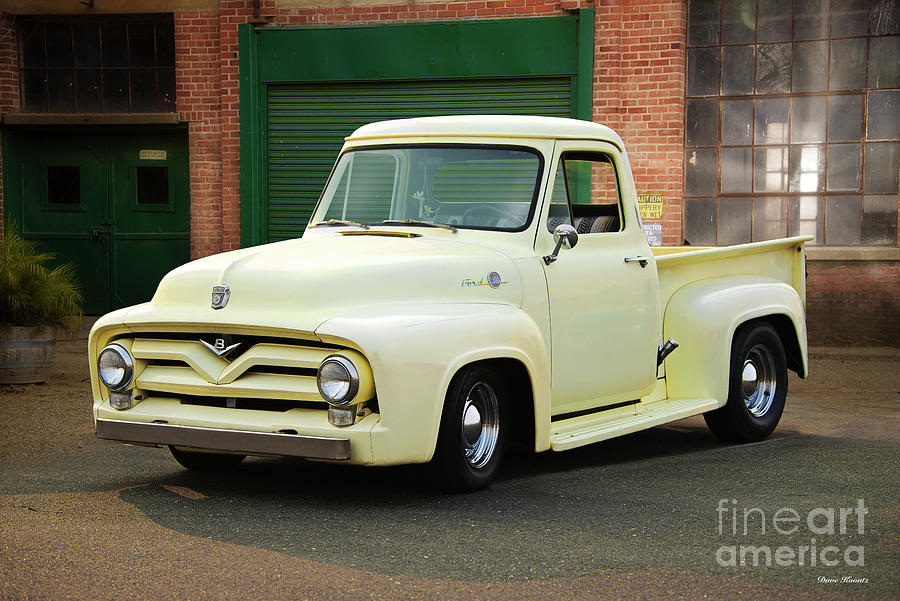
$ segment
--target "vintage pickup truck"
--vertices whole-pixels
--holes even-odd
[[[804,237],[717,248],[647,246],[629,163],[621,138],[604,125],[566,119],[502,116],[453,116],[390,121],[363,126],[348,137],[303,237],[195,260],[167,274],[150,302],[110,313],[97,322],[88,339],[97,437],[170,449],[179,463],[190,469],[224,468],[239,463],[246,455],[297,456],[350,464],[387,465],[431,462],[448,486],[459,489],[481,488],[494,478],[510,441],[522,441],[537,451],[561,451],[703,413],[711,432],[730,442],[758,441],[773,432],[783,412],[790,368],[804,378],[807,372]]]

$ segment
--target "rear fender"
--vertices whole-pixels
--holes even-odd
[[[805,377],[808,368],[805,311],[802,301],[794,288],[778,280],[751,276],[730,276],[704,280],[686,285],[673,294],[665,310],[664,323],[664,338],[674,338],[680,347],[665,360],[667,394],[669,398],[715,398],[721,407],[727,401],[731,346],[735,331],[742,325],[752,320],[769,318],[774,322],[787,320],[791,328],[776,328],[786,349],[797,348],[799,356],[795,364],[800,377]],[[794,340],[784,338],[788,335],[795,336]]]

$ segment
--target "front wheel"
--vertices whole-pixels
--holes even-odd
[[[508,437],[507,392],[504,380],[495,370],[486,366],[473,365],[463,369],[453,380],[449,388],[442,417],[437,447],[433,461],[441,487],[462,491],[477,490],[488,485],[494,478],[504,455]]]
[[[778,424],[784,408],[788,379],[784,348],[777,333],[766,323],[740,329],[733,339],[730,367],[728,399],[726,405],[703,415],[708,427],[717,437],[730,442],[755,442],[767,438]]]
[[[236,466],[245,459],[246,455],[215,453],[210,453],[190,451],[181,449],[174,446],[170,446],[170,451],[177,462],[187,469],[197,471],[222,471]]]

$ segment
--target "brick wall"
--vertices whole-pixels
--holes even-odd
[[[0,114],[19,110],[19,89],[17,45],[13,19],[3,14],[0,18]],[[3,233],[5,221],[4,214],[3,170],[2,148],[0,146],[0,237]]]
[[[686,22],[682,0],[605,0],[596,8],[594,90],[594,121],[608,125],[618,132],[626,144],[638,194],[662,194],[664,200],[662,221],[664,245],[681,245],[682,230],[685,50]]]
[[[808,312],[807,319],[810,345],[853,345],[900,346],[900,261],[862,261],[818,260],[808,262],[807,297]]]

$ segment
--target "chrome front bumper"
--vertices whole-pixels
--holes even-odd
[[[335,460],[349,460],[351,456],[350,439],[303,436],[299,435],[242,431],[182,426],[165,424],[96,419],[96,434],[97,438],[133,443],[167,445],[219,451],[290,456]]]

